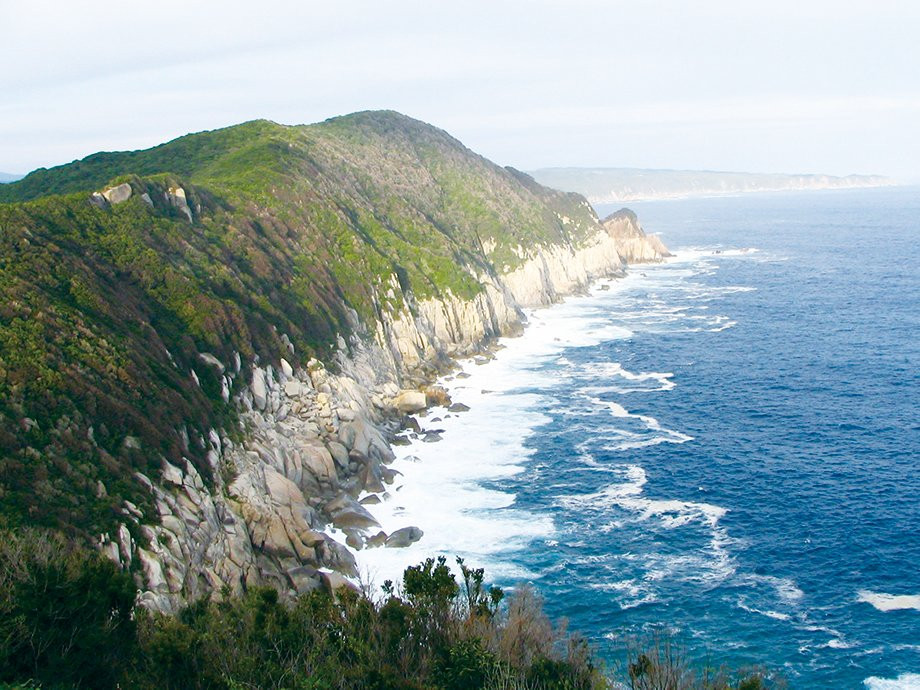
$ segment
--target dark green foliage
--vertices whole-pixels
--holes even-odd
[[[553,627],[542,610],[539,597],[526,587],[516,591],[505,606],[497,606],[500,596],[482,586],[482,570],[468,568],[458,559],[466,584],[458,584],[444,558],[430,559],[406,570],[400,590],[389,585],[382,601],[374,601],[347,587],[333,594],[317,590],[288,603],[272,588],[253,588],[241,597],[195,603],[173,617],[134,607],[135,588],[129,575],[98,554],[83,549],[61,535],[32,529],[0,532],[0,687],[80,687],[194,690],[235,688],[461,690],[471,689],[588,690],[611,687],[584,640]],[[694,672],[668,640],[657,640],[631,658],[626,676],[629,687],[670,690],[753,690],[782,687],[765,673]]]
[[[393,592],[377,604],[351,590],[340,590],[335,598],[324,592],[313,592],[288,605],[279,601],[274,589],[254,589],[239,599],[194,606],[176,617],[144,614],[140,619],[140,653],[127,681],[132,687],[175,688],[285,687],[294,688],[488,688],[499,674],[533,688],[606,688],[606,682],[586,660],[558,653],[558,647],[538,650],[538,663],[520,667],[515,660],[503,658],[500,648],[506,620],[496,612],[486,616],[469,609],[443,557],[406,570],[400,596]],[[439,616],[436,625],[431,622],[432,614]]]
[[[77,548],[62,536],[33,530],[18,532],[0,531],[0,682],[19,683],[34,681],[45,687],[114,687],[121,676],[121,664],[136,653],[135,625],[132,618],[135,590],[132,578],[103,557]]]
[[[434,676],[439,686],[449,690],[464,690],[470,688],[483,688],[500,667],[500,663],[493,653],[483,648],[483,642],[477,638],[469,638],[460,640],[448,649],[436,667]],[[541,687],[557,687],[545,684]]]

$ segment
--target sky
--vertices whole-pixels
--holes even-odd
[[[554,166],[629,167],[841,174],[886,174],[906,182],[920,182],[920,3],[915,0],[695,0],[576,0],[278,1],[198,0],[104,3],[81,0],[0,0],[0,172],[19,173],[65,163],[97,151],[145,148],[188,133],[264,117],[285,124],[308,123],[363,109],[394,109],[447,130],[471,148],[501,164],[526,169]]]

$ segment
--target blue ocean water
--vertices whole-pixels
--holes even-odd
[[[441,443],[413,445],[395,465],[407,476],[384,522],[420,524],[427,533],[415,552],[364,551],[368,560],[460,552],[506,585],[526,578],[541,591],[552,616],[565,616],[613,665],[624,659],[623,646],[664,624],[691,660],[763,665],[780,672],[794,688],[916,687],[920,672],[920,189],[880,189],[638,203],[632,205],[647,231],[658,232],[679,257],[665,264],[633,267],[628,278],[600,286],[591,294],[533,314],[525,336],[508,340],[494,363],[466,366],[465,378],[448,380],[454,399],[471,404],[471,412],[420,420],[445,430]]]
[[[694,261],[640,270],[649,278],[604,304],[610,322],[630,329],[631,337],[568,350],[542,366],[567,382],[552,389],[550,419],[527,442],[536,453],[509,487],[521,509],[553,515],[559,530],[555,549],[534,549],[519,558],[537,573],[553,614],[564,615],[615,655],[618,641],[657,621],[677,629],[690,657],[710,656],[734,663],[762,663],[782,671],[794,687],[860,687],[868,677],[895,678],[920,668],[920,217],[920,192],[900,189],[688,200],[633,205],[647,230],[661,232],[671,247],[696,249]],[[872,605],[873,594],[911,595],[913,608],[883,611]],[[664,372],[668,377],[626,378],[621,372]]]

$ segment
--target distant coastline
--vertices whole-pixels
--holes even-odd
[[[622,168],[573,168],[546,168],[528,172],[541,184],[565,191],[582,193],[594,204],[616,203],[633,201],[725,196],[763,192],[806,191],[865,188],[896,186],[897,182],[890,178],[877,175],[851,175],[843,177],[817,174],[780,174]]]

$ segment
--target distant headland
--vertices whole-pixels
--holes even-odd
[[[682,198],[700,196],[719,196],[761,192],[821,190],[892,186],[897,183],[890,178],[877,175],[850,175],[842,177],[818,174],[782,174],[626,168],[598,168],[558,167],[535,170],[529,173],[541,184],[564,191],[581,193],[593,203],[613,203],[627,201]]]

